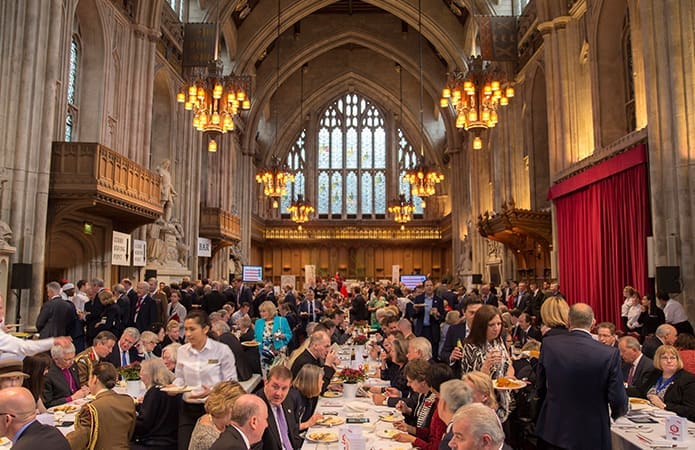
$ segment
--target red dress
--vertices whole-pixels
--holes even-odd
[[[418,427],[416,430],[416,439],[412,445],[422,450],[436,450],[439,448],[439,444],[446,431],[446,424],[439,418],[437,409],[438,397],[432,407],[434,411],[428,428],[424,428]]]

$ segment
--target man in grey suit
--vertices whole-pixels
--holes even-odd
[[[237,399],[232,410],[231,423],[219,437],[217,441],[212,445],[211,450],[250,450],[253,445],[261,441],[264,431],[268,425],[268,411],[265,403],[260,397],[250,394],[244,394]]]
[[[70,336],[77,317],[75,307],[72,303],[62,298],[60,284],[56,282],[49,282],[46,286],[47,293],[49,300],[44,303],[37,318],[36,327],[40,334],[40,338],[56,337],[63,336]]]
[[[642,391],[646,391],[651,386],[645,386],[654,370],[653,361],[648,357],[642,353],[640,344],[638,340],[631,336],[623,336],[619,342],[619,349],[623,363],[622,367],[623,377],[626,387],[629,396],[640,396]]]

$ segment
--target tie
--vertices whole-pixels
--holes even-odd
[[[282,442],[284,450],[292,450],[293,448],[289,438],[288,428],[285,416],[281,406],[277,405],[273,407],[275,408],[278,421],[278,429]]]
[[[312,320],[312,322],[314,322],[316,321],[315,312],[314,302],[312,301],[310,304],[310,309]]]
[[[122,358],[121,365],[122,367],[126,367],[128,365],[126,353],[125,351],[122,351]]]
[[[630,386],[632,385],[635,369],[635,365],[633,364],[632,364],[629,371],[627,379],[627,385]]]

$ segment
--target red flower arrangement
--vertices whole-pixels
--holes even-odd
[[[337,378],[341,379],[344,383],[353,384],[366,380],[367,378],[366,372],[361,365],[358,369],[347,368],[343,369],[337,374]]]
[[[365,345],[368,341],[368,336],[364,334],[357,334],[353,339],[353,344],[356,345]]]

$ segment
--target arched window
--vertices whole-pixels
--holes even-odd
[[[412,201],[415,207],[415,215],[423,215],[422,198],[412,195],[409,181],[404,180],[404,176],[407,171],[415,167],[421,162],[421,158],[407,139],[400,127],[397,131],[398,141],[398,153],[399,175],[399,194],[403,194],[407,200]]]
[[[179,20],[183,22],[184,10],[184,4],[185,0],[168,0],[169,5],[176,14],[179,19]]]
[[[287,190],[288,194],[282,198],[281,210],[281,214],[285,215],[289,215],[288,208],[292,202],[300,195],[306,196],[305,189],[305,173],[304,173],[306,157],[306,151],[305,147],[306,137],[306,130],[302,130],[298,138],[289,151],[286,162],[293,173],[295,177],[294,183],[288,181],[287,186]]]
[[[81,53],[81,49],[77,35],[73,35],[71,40],[68,78],[67,89],[67,110],[65,122],[65,141],[68,142],[75,140],[77,138],[75,132],[78,114],[77,99],[77,86],[79,75]]]
[[[321,116],[318,132],[317,173],[317,211],[319,218],[356,218],[365,219],[384,218],[386,213],[386,136],[383,116],[377,107],[368,100],[354,93],[350,93],[332,103]]]
[[[627,132],[636,130],[635,88],[634,88],[633,69],[634,71],[632,52],[631,32],[630,23],[629,10],[626,10],[622,33],[622,45],[623,67],[623,71],[625,87],[625,107]]]

